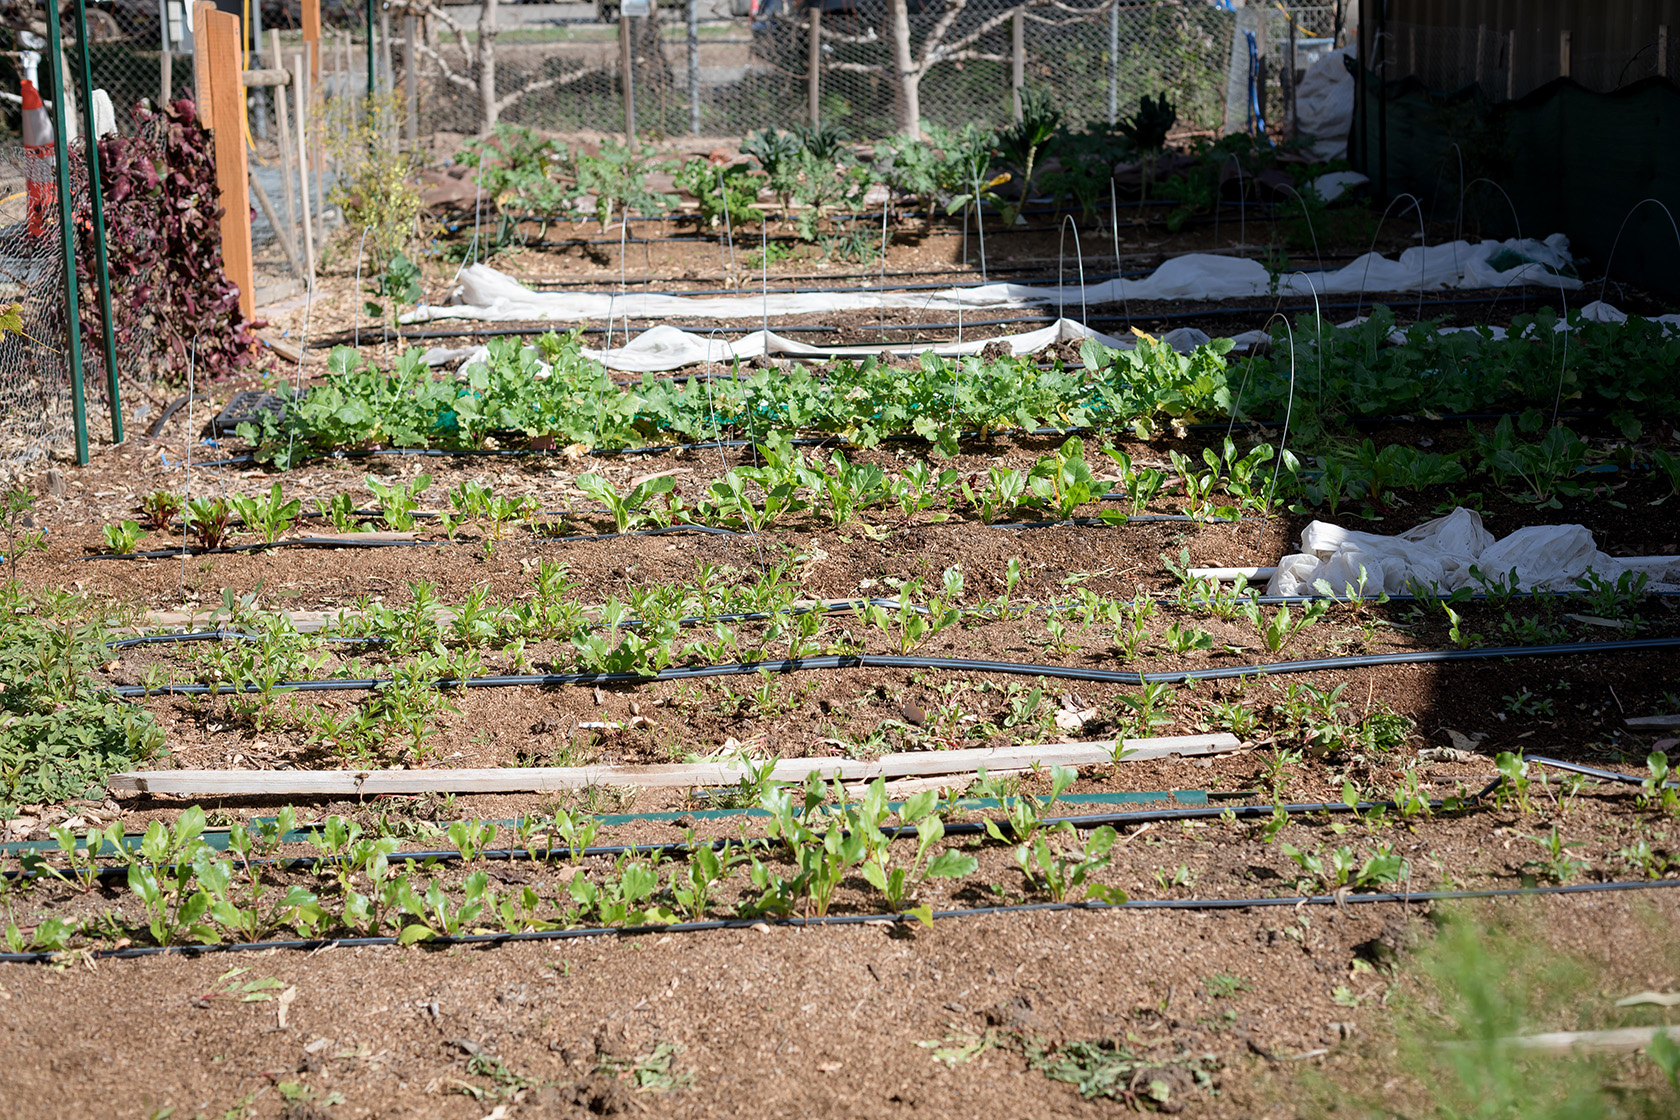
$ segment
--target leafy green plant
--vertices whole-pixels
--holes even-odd
[[[1032,194],[1033,180],[1040,153],[1055,135],[1061,123],[1061,114],[1048,91],[1035,88],[1023,88],[1020,93],[1020,116],[998,133],[996,143],[1005,160],[1020,171],[1020,189],[1018,198],[1001,206],[1002,219],[1006,229],[1019,224],[1021,214]]]
[[[644,523],[666,524],[669,519],[645,508],[652,498],[674,492],[674,479],[667,475],[643,481],[624,496],[620,496],[612,484],[600,476],[592,473],[579,476],[576,481],[577,487],[604,505],[612,517],[617,532],[626,533]]]
[[[229,499],[229,505],[248,529],[257,533],[265,543],[273,543],[289,528],[301,510],[301,502],[295,499],[289,501],[283,500],[281,483],[277,481],[272,484],[266,497],[235,496]]]
[[[757,196],[763,182],[744,162],[719,168],[705,157],[693,157],[683,163],[675,175],[675,186],[697,200],[702,227],[715,230],[721,227],[726,216],[731,227],[737,229],[749,222],[763,219],[757,208]]]
[[[157,490],[143,496],[139,504],[139,508],[148,528],[154,531],[166,531],[174,517],[182,511],[183,501],[180,495],[171,491]]]
[[[973,856],[953,848],[932,855],[944,836],[943,820],[935,811],[938,803],[937,791],[924,791],[905,800],[897,812],[900,828],[914,828],[916,835],[915,852],[908,863],[896,863],[892,854],[892,838],[881,829],[880,822],[888,815],[884,780],[878,777],[866,789],[858,817],[859,828],[866,840],[867,853],[862,871],[864,878],[882,892],[891,913],[903,913],[917,886],[931,878],[957,879],[972,874],[979,866]],[[926,924],[931,925],[931,913],[925,905],[913,912]]]
[[[232,514],[230,504],[225,498],[196,498],[186,504],[185,519],[187,531],[196,538],[199,546],[205,549],[217,549],[225,544],[230,534],[229,525]]]
[[[605,140],[601,143],[595,155],[580,153],[576,159],[579,192],[595,197],[595,214],[604,232],[607,228],[614,213],[622,215],[633,211],[643,217],[653,217],[669,212],[677,201],[675,196],[651,190],[646,186],[649,176],[670,170],[673,162],[663,157],[650,145]]]
[[[419,506],[418,496],[429,488],[433,480],[430,473],[421,473],[409,482],[387,482],[372,474],[364,475],[364,482],[379,501],[381,519],[391,531],[407,531],[413,529],[415,522],[414,515]]]
[[[1050,832],[1037,834],[1032,841],[1019,844],[1013,852],[1017,863],[1030,885],[1046,890],[1054,902],[1087,897],[1111,903],[1123,903],[1128,899],[1125,891],[1088,881],[1091,875],[1108,864],[1110,851],[1118,837],[1112,826],[1104,825],[1085,834],[1082,845],[1078,843],[1080,836],[1071,823],[1064,822]]]
[[[134,552],[137,544],[143,532],[135,520],[125,520],[114,524],[107,524],[102,527],[103,534],[107,550],[113,554],[126,555]]]
[[[1028,474],[1028,488],[1062,520],[1070,519],[1079,507],[1098,500],[1113,488],[1113,483],[1097,480],[1084,456],[1084,442],[1079,436],[1069,436],[1052,455],[1042,458]],[[1125,521],[1125,515],[1114,511],[1102,511],[1098,516],[1103,520],[1117,523]]]

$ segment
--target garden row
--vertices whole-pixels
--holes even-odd
[[[1114,126],[1094,123],[1082,129],[1069,128],[1049,101],[1029,94],[1020,120],[996,133],[972,124],[952,130],[929,126],[919,140],[903,136],[877,141],[865,160],[836,126],[760,130],[747,136],[735,161],[670,157],[653,146],[607,140],[592,146],[572,146],[519,126],[502,124],[486,139],[470,141],[454,159],[470,168],[501,219],[494,243],[516,240],[519,222],[549,223],[594,218],[605,231],[615,215],[657,218],[673,213],[679,197],[651,187],[650,180],[672,174],[674,186],[697,203],[700,227],[719,231],[768,221],[775,210],[806,241],[822,241],[832,250],[843,235],[821,229],[827,216],[857,217],[870,188],[879,183],[903,204],[915,205],[929,225],[937,212],[951,214],[977,203],[995,211],[1005,229],[1018,225],[1028,204],[1074,209],[1088,222],[1124,198],[1170,204],[1164,222],[1174,232],[1193,216],[1218,204],[1225,180],[1235,176],[1245,201],[1262,177],[1275,198],[1282,192],[1294,204],[1297,224],[1322,212],[1325,203],[1311,185],[1318,176],[1347,166],[1279,162],[1280,150],[1243,135],[1193,142],[1189,153],[1167,155],[1164,148],[1177,114],[1166,100],[1145,99],[1137,115]],[[1117,167],[1129,163],[1131,175],[1117,179]]]
[[[1058,799],[1077,781],[1073,769],[1054,768],[1047,797],[1024,792],[1019,783],[979,777],[972,792],[997,797],[1003,816],[973,820],[960,802],[943,802],[931,789],[893,804],[879,778],[856,797],[814,776],[800,787],[743,779],[743,802],[762,811],[768,835],[670,843],[596,847],[600,824],[588,814],[564,810],[513,821],[503,848],[495,822],[468,819],[424,830],[443,850],[406,851],[398,834],[333,815],[302,831],[294,809],[228,828],[224,852],[205,841],[206,814],[195,805],[170,825],[154,821],[136,843],[119,829],[52,829],[57,851],[24,854],[20,871],[0,880],[9,908],[37,914],[26,928],[12,919],[3,932],[12,953],[253,943],[275,939],[388,938],[402,944],[468,936],[800,917],[889,915],[931,924],[936,909],[1071,902],[1128,903],[1120,879],[1178,900],[1204,877],[1229,887],[1255,876],[1252,864],[1236,880],[1217,855],[1150,868],[1177,841],[1162,835],[1126,852],[1115,825],[1170,823],[1193,849],[1237,845],[1246,863],[1262,858],[1281,892],[1347,895],[1402,882],[1413,891],[1606,879],[1613,868],[1638,880],[1661,879],[1674,865],[1672,822],[1680,807],[1665,754],[1651,754],[1631,804],[1566,766],[1560,790],[1551,791],[1543,770],[1510,753],[1496,758],[1497,778],[1487,789],[1431,801],[1412,768],[1390,793],[1344,785],[1340,803],[1293,805],[1285,800],[1291,758],[1280,751],[1272,761],[1268,804],[1068,817]],[[1423,849],[1438,824],[1492,813],[1519,827],[1551,801],[1551,831],[1526,837],[1530,858],[1499,866],[1447,869]],[[1573,815],[1593,817],[1594,842],[1565,839],[1558,827]],[[530,872],[487,872],[526,861]],[[1599,803],[1582,815],[1582,799]]]
[[[647,375],[635,387],[619,387],[600,364],[584,356],[577,335],[546,334],[527,347],[511,337],[492,340],[487,361],[470,364],[460,377],[436,378],[413,350],[386,372],[345,346],[332,351],[328,375],[276,418],[266,413],[239,428],[261,461],[284,469],[328,451],[391,447],[469,449],[547,444],[609,449],[734,437],[762,440],[774,432],[834,435],[866,448],[890,437],[920,437],[948,456],[967,435],[1015,429],[1131,427],[1140,435],[1231,417],[1289,424],[1292,447],[1311,448],[1352,418],[1569,407],[1604,411],[1629,436],[1637,436],[1643,421],[1675,416],[1680,406],[1671,371],[1680,365],[1680,336],[1647,319],[1612,325],[1571,319],[1569,331],[1557,332],[1551,312],[1517,318],[1505,339],[1485,330],[1442,332],[1426,322],[1410,326],[1401,345],[1390,345],[1393,316],[1381,307],[1364,323],[1340,329],[1303,316],[1293,332],[1278,324],[1268,352],[1230,361],[1231,341],[1218,339],[1183,355],[1145,335],[1132,350],[1113,350],[1089,339],[1080,348],[1082,367],[1043,366],[1022,357],[944,359],[929,354],[909,365],[880,360],[740,371],[733,378],[677,379]]]

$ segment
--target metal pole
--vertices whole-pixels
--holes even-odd
[[[1119,40],[1119,7],[1117,2],[1110,8],[1109,17],[1108,100],[1108,122],[1112,126],[1118,123],[1118,62]]]
[[[67,141],[65,95],[68,87],[61,73],[63,50],[58,3],[48,3],[46,7],[49,36],[49,49],[55,87],[52,101],[61,242],[64,261],[66,345],[71,374],[77,465],[87,465],[89,458],[80,328],[70,172]]]
[[[375,14],[376,0],[366,0],[365,8],[366,20],[366,70],[367,76],[366,93],[370,98],[376,90],[375,22]]]
[[[380,62],[381,72],[380,92],[389,95],[394,92],[394,76],[391,41],[390,17],[388,7],[381,3],[379,10]]]
[[[159,0],[161,49],[159,61],[160,71],[160,109],[172,101],[172,74],[173,46],[170,39],[169,16],[169,8],[170,0]]]
[[[1377,61],[1378,129],[1378,197],[1386,202],[1388,198],[1386,108],[1386,57],[1388,49],[1388,36],[1386,24],[1386,0],[1377,0],[1377,33],[1374,53]]]
[[[809,23],[808,32],[808,107],[810,123],[813,129],[820,127],[820,94],[822,9],[819,2],[812,5],[808,12]]]
[[[699,0],[687,0],[687,40],[688,82],[690,101],[690,119],[691,133],[698,136],[701,132],[701,117],[699,59]]]
[[[105,359],[113,443],[122,443],[124,438],[118,380],[110,288],[110,280],[98,153],[97,131],[93,115],[91,65],[89,60],[85,0],[76,0],[76,11],[84,120],[84,145],[96,255],[96,283],[101,317],[103,352]]]
[[[1022,103],[1024,80],[1024,13],[1018,9],[1012,16],[1012,110],[1014,119],[1019,120],[1024,116]]]
[[[636,132],[633,66],[632,34],[630,21],[631,17],[623,15],[621,10],[620,18],[621,73],[624,107],[624,121],[627,140],[634,142]]]
[[[263,56],[263,28],[261,10],[261,0],[252,0],[249,10],[251,15],[249,31],[253,68],[262,69],[265,64]],[[259,89],[255,91],[251,125],[252,131],[257,139],[266,139],[268,131],[268,102],[269,90]]]
[[[309,99],[308,68],[304,55],[294,56],[292,89],[297,122],[296,138],[299,176],[301,189],[300,198],[300,214],[302,221],[303,251],[307,290],[312,291],[316,266],[313,240],[307,140]],[[305,42],[305,54],[310,45]]]

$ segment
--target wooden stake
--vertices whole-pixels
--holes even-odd
[[[210,104],[207,118],[211,127],[221,214],[220,225],[224,270],[229,280],[238,287],[241,313],[248,318],[254,317],[254,266],[251,239],[248,175],[244,129],[244,91],[240,62],[240,21],[237,16],[217,11],[209,4],[198,6],[200,21],[195,37],[195,51],[201,62],[198,71],[206,77]]]
[[[404,17],[404,51],[403,55],[405,67],[404,78],[406,110],[406,132],[410,151],[418,150],[418,122],[417,17],[410,14]]]
[[[302,0],[301,17],[301,26],[305,52],[309,59],[311,86],[319,81],[319,67],[321,30],[320,7],[320,0]]]
[[[283,196],[288,227],[295,229],[297,225],[297,213],[293,177],[293,150],[289,124],[288,90],[277,89],[274,99],[276,111],[277,138],[282,170]],[[287,73],[277,30],[269,30],[270,50],[273,65]],[[306,273],[304,277],[306,285],[308,279]]]
[[[208,55],[198,37],[204,33],[204,13],[216,11],[215,5],[207,0],[199,0],[192,6],[192,18],[194,30],[193,73],[193,98],[199,119],[207,123],[212,119],[213,111],[211,102],[212,96],[208,71]]]
[[[1560,76],[1569,77],[1571,73],[1571,30],[1562,30],[1559,35],[1559,58]]]
[[[620,17],[621,79],[626,139],[633,144],[636,134],[636,124],[634,86],[634,68],[631,17],[623,15],[621,8]]]
[[[663,788],[737,785],[746,773],[731,761],[662,766],[613,766],[411,770],[262,771],[242,770],[168,770],[115,774],[108,783],[112,792],[164,794],[180,796],[362,796],[435,792],[478,793],[540,791],[611,785]],[[1111,764],[1115,753],[1112,741],[901,753],[865,760],[834,758],[780,760],[771,774],[776,781],[799,783],[812,773],[849,782],[934,774],[968,774],[984,768],[991,772],[1060,765],[1077,767]],[[1234,752],[1242,745],[1233,735],[1219,734],[1124,741],[1124,762]]]

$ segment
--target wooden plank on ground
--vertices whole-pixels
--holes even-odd
[[[672,788],[737,785],[745,772],[734,759],[671,765],[507,768],[487,769],[280,771],[258,770],[168,770],[120,773],[109,780],[113,793],[146,793],[182,796],[367,796],[384,794],[528,792],[615,785]],[[776,781],[802,782],[812,773],[848,781],[928,775],[972,773],[983,767],[990,772],[1057,765],[1074,767],[1107,764],[1114,759],[1112,740],[902,753],[866,760],[836,758],[786,759],[777,762],[772,775]],[[1222,733],[1124,741],[1124,762],[1226,753],[1242,746],[1234,736]]]

